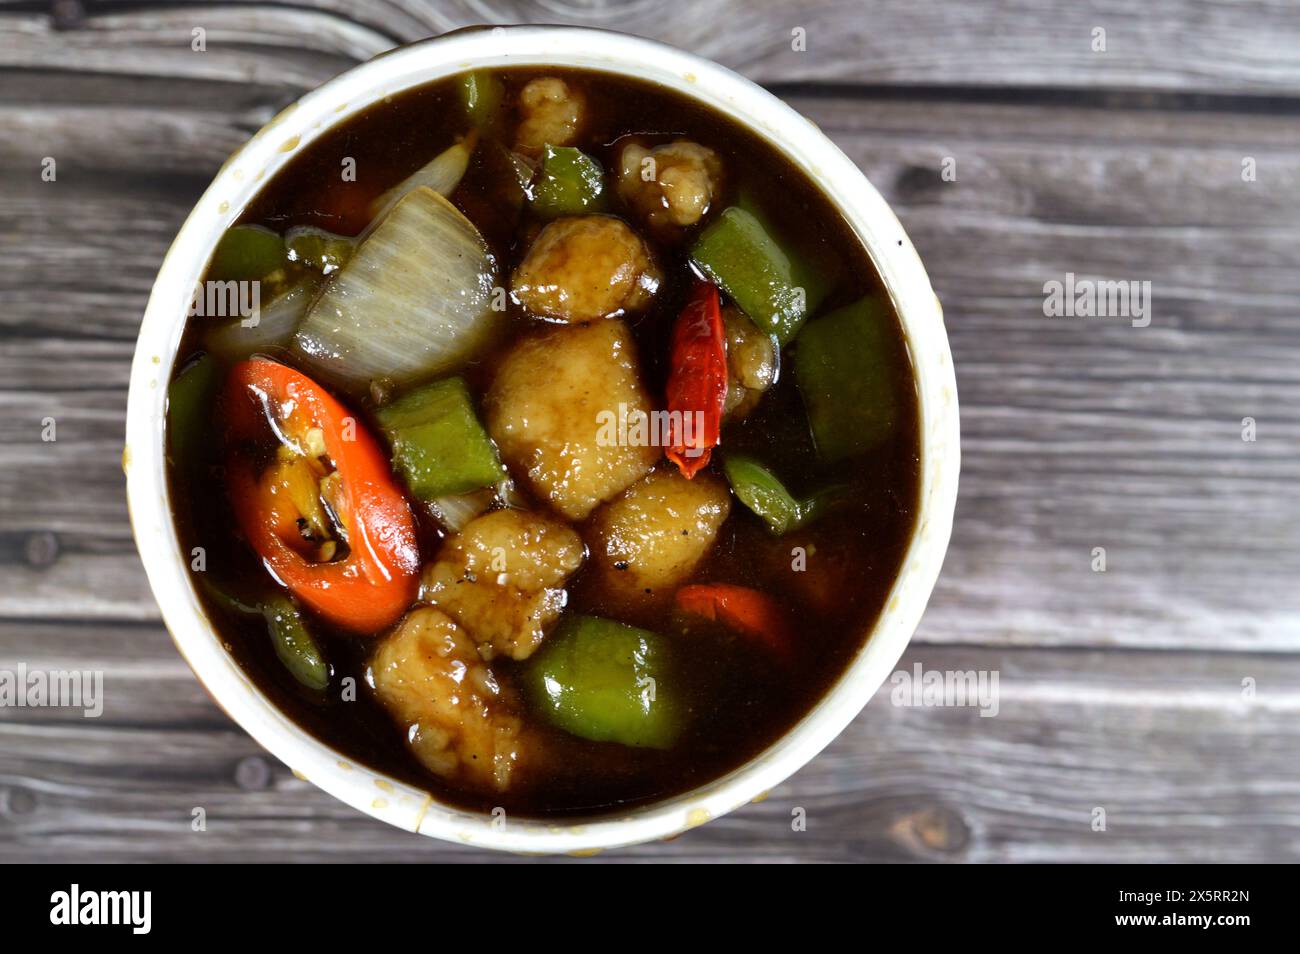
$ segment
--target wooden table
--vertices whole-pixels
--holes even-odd
[[[969,708],[896,708],[886,687],[835,744],[766,800],[669,842],[605,854],[607,860],[1295,861],[1300,855],[1300,39],[1300,5],[1169,0],[1133,5],[908,2],[862,5],[841,0],[526,2],[295,0],[271,3],[0,2],[0,668],[103,669],[108,702],[100,720],[57,709],[0,709],[0,860],[497,860],[495,856],[408,835],[371,820],[294,777],[214,707],[171,645],[145,582],[128,527],[120,465],[128,367],[140,316],[163,251],[221,161],[284,104],[356,62],[406,41],[474,22],[560,21],[608,26],[664,39],[732,66],[776,91],[829,132],[893,204],[926,262],[946,312],[962,403],[964,468],[956,528],[944,575],[902,667],[998,671],[1002,702],[996,719]],[[1044,282],[1079,277],[1152,282],[1152,322],[1043,316]],[[191,832],[191,809],[202,806],[208,831]],[[193,28],[206,29],[206,53],[190,50]],[[43,158],[56,158],[57,181],[42,181]],[[792,831],[793,809],[806,810],[807,831]],[[794,29],[805,30],[807,52],[791,50]],[[57,441],[42,441],[44,419],[56,420]],[[1243,441],[1243,418],[1255,419],[1256,441]],[[1096,548],[1105,547],[1106,572],[1093,571]],[[941,176],[945,158],[955,159],[956,181]]]

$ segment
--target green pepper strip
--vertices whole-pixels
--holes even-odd
[[[463,493],[498,483],[505,475],[495,446],[478,420],[468,388],[461,378],[451,378],[420,387],[376,411],[375,418],[390,443],[394,468],[404,479],[414,495],[427,501],[446,495]]]
[[[825,488],[803,501],[794,498],[772,471],[753,458],[742,454],[729,454],[724,461],[723,469],[738,499],[765,522],[773,535],[780,536],[809,524],[824,515],[830,508],[846,499],[847,488],[840,485]]]
[[[319,691],[326,689],[329,684],[329,668],[315,640],[307,629],[303,615],[289,598],[278,594],[263,605],[262,610],[276,655],[298,682],[307,687]]]
[[[782,346],[792,340],[803,323],[824,299],[829,290],[827,280],[821,271],[799,256],[793,255],[777,241],[772,230],[755,209],[737,205],[728,208],[702,232],[691,252],[691,259],[702,272],[720,286],[745,314],[766,332],[775,335]]]
[[[545,218],[599,211],[605,207],[603,168],[598,161],[573,147],[558,147],[547,145],[544,152],[540,174],[534,186],[531,208],[538,215]]]

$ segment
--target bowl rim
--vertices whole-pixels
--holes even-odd
[[[201,684],[234,721],[297,774],[344,802],[391,825],[452,842],[525,853],[585,853],[671,837],[764,796],[827,746],[873,697],[908,644],[939,574],[951,531],[960,461],[957,391],[941,309],[919,257],[890,207],[855,165],[816,126],[769,92],[723,66],[656,41],[594,28],[540,25],[466,28],[390,50],[331,79],[286,107],[228,159],[185,221],[164,258],[144,314],[131,369],[123,462],[133,534],[165,625]],[[504,811],[482,814],[438,802],[430,793],[347,758],[297,726],[261,692],[225,649],[194,593],[171,515],[164,451],[165,401],[190,295],[221,235],[268,180],[303,147],[351,116],[390,95],[471,69],[510,66],[553,66],[608,72],[657,83],[703,102],[760,134],[816,182],[862,241],[903,325],[918,394],[921,467],[916,525],[886,604],[861,649],[817,704],[772,745],[732,771],[685,793],[598,818],[506,818]]]

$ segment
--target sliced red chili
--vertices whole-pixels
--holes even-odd
[[[385,454],[361,422],[323,388],[296,370],[263,357],[236,364],[228,376],[225,393],[229,447],[227,485],[239,527],[269,571],[306,605],[337,625],[359,632],[376,632],[395,622],[416,597],[420,562],[415,523],[408,503],[394,481]],[[274,461],[267,463],[266,447],[275,444]],[[324,539],[332,526],[340,539]]]
[[[794,644],[785,612],[775,600],[760,591],[734,584],[712,583],[688,585],[680,588],[675,595],[675,604],[679,610],[722,624],[747,636],[760,640],[773,649],[783,652],[789,651]]]
[[[726,341],[718,289],[715,285],[702,281],[697,283],[673,330],[670,373],[666,393],[669,416],[668,458],[676,464],[683,475],[689,479],[708,464],[712,449],[720,442],[720,429],[727,388],[727,366]]]

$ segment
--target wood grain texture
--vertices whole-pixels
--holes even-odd
[[[926,4],[774,3],[669,5],[653,0],[600,3],[323,2],[268,5],[96,3],[57,23],[30,4],[0,3],[0,256],[0,666],[103,668],[110,693],[104,718],[86,721],[55,710],[0,710],[0,859],[310,859],[493,860],[383,828],[292,776],[214,709],[163,634],[130,538],[120,465],[126,378],[136,330],[158,263],[186,213],[224,158],[286,102],[350,65],[404,40],[482,20],[596,23],[672,40],[773,86],[838,142],[892,203],[925,261],[944,307],[961,391],[964,462],[957,525],[944,574],[909,657],[933,667],[1000,670],[1002,714],[893,708],[884,691],[838,742],[767,800],[672,842],[614,854],[621,860],[1293,860],[1300,856],[1300,732],[1295,728],[1300,640],[1300,317],[1300,8],[1289,5],[1161,2],[1097,13],[1075,4]],[[1065,275],[1153,282],[1153,322],[1143,329],[1114,320],[1044,318],[1042,283]],[[1089,52],[1091,26],[1106,26],[1109,53]],[[807,28],[810,54],[789,51],[791,27]],[[208,807],[209,832],[188,831],[193,806]],[[58,158],[58,182],[39,180],[42,157]],[[793,806],[808,809],[808,832],[789,831]],[[192,27],[207,29],[208,52],[189,51]],[[1090,811],[1106,807],[1110,830],[1092,832]],[[1096,546],[1107,548],[1107,573],[1090,570]],[[1258,420],[1258,441],[1240,439],[1245,416]],[[1242,181],[1242,158],[1256,160],[1258,180]],[[1255,701],[1242,700],[1243,678],[1259,681]],[[57,421],[57,441],[40,439],[46,417]],[[939,176],[945,158],[956,160],[956,182]]]
[[[111,0],[87,3],[62,31],[46,17],[17,14],[6,22],[5,63],[40,69],[65,62],[99,72],[145,71],[159,77],[210,75],[237,81],[278,76],[306,82],[337,57],[366,58],[390,46],[468,25],[543,22],[605,27],[655,38],[702,54],[766,82],[803,81],[857,85],[1142,90],[1158,93],[1288,95],[1300,90],[1300,9],[1289,3],[1157,0],[1138,5],[992,0],[975,6],[932,0],[804,0],[796,5],[778,0],[700,0],[687,4],[640,0],[294,0],[275,4],[145,3]],[[221,65],[187,55],[193,28],[206,29],[210,47],[239,45],[240,56]],[[804,30],[806,50],[796,53],[791,42],[794,29]],[[117,55],[124,45],[149,53],[133,60]],[[1105,52],[1094,52],[1094,30],[1105,30]]]
[[[1137,653],[1003,648],[913,647],[901,667],[999,672],[1000,706],[996,717],[981,717],[977,708],[909,708],[892,705],[888,684],[835,744],[767,798],[669,842],[606,853],[606,860],[705,860],[738,855],[760,861],[1239,861],[1294,858],[1300,821],[1300,738],[1292,728],[1300,708],[1300,662],[1268,655]],[[159,629],[148,626],[106,628],[111,650],[93,660],[104,669],[107,704],[101,720],[85,720],[72,713],[29,709],[20,718],[1,717],[0,859],[73,860],[91,852],[99,860],[498,860],[495,856],[408,835],[358,814],[289,772],[214,711]],[[87,665],[79,628],[42,623],[37,630],[47,649],[37,660],[50,667]],[[0,665],[13,665],[12,645],[26,653],[30,634],[8,624],[0,628]],[[195,806],[207,812],[207,832],[189,829]],[[806,832],[791,829],[795,809],[807,815]],[[1092,829],[1096,808],[1105,809],[1105,832]],[[1245,699],[1241,681],[1256,679],[1257,695]]]

